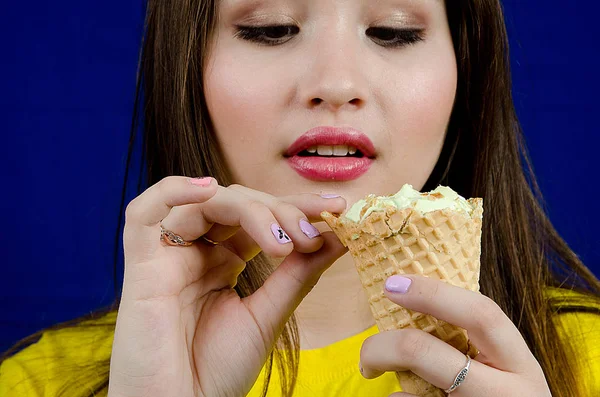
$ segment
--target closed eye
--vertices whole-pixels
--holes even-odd
[[[270,26],[236,26],[237,31],[234,36],[244,40],[254,42],[259,44],[272,46],[282,44],[288,41],[298,34],[300,30],[299,26],[291,25],[274,25]]]
[[[234,36],[241,39],[263,45],[273,46],[282,44],[290,40],[301,31],[297,25],[279,25],[257,26],[244,26],[238,25]],[[400,29],[385,27],[372,27],[367,29],[366,34],[377,44],[387,48],[398,48],[413,44],[424,40],[425,36],[423,29]]]
[[[395,48],[407,46],[424,40],[425,34],[423,29],[400,29],[385,27],[372,27],[367,29],[366,34],[368,36],[376,43],[384,47]]]

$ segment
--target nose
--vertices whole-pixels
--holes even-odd
[[[314,43],[306,73],[300,84],[302,88],[300,89],[302,101],[311,109],[320,108],[325,108],[332,112],[337,112],[343,109],[357,109],[365,105],[368,93],[368,82],[365,67],[360,61],[360,45],[357,37],[354,41],[348,32],[345,36],[338,33],[337,38],[332,38],[332,35],[323,35],[326,39],[317,39]]]

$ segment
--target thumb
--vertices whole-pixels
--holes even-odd
[[[333,232],[326,232],[322,234],[324,245],[316,252],[306,254],[295,251],[284,260],[267,279],[263,285],[253,294],[243,299],[249,309],[253,314],[261,330],[268,336],[273,338],[273,342],[279,337],[286,322],[305,296],[309,293],[316,284],[323,272],[347,251]]]

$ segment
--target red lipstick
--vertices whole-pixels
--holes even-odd
[[[375,157],[376,151],[372,142],[366,135],[355,129],[348,127],[333,127],[321,126],[309,130],[295,141],[284,153],[289,165],[301,176],[314,181],[348,181],[356,179],[368,171],[372,164]],[[345,146],[356,149],[356,154],[343,156],[327,155],[318,155],[313,149],[320,146]],[[312,148],[313,153],[307,152]]]

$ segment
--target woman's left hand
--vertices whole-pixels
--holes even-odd
[[[472,360],[467,376],[463,383],[451,393],[453,397],[551,396],[543,371],[516,327],[495,302],[483,295],[430,278],[410,275],[405,276],[393,276],[387,281],[385,293],[388,299],[406,308],[431,315],[439,319],[467,330],[469,338],[481,353]],[[360,354],[361,372],[366,379],[373,379],[388,371],[411,371],[435,386],[445,390],[451,386],[460,370],[464,368],[467,360],[465,354],[430,334],[417,329],[403,329],[377,333],[364,341]],[[394,393],[389,397],[410,396],[406,393]],[[390,287],[398,292],[390,292]]]

